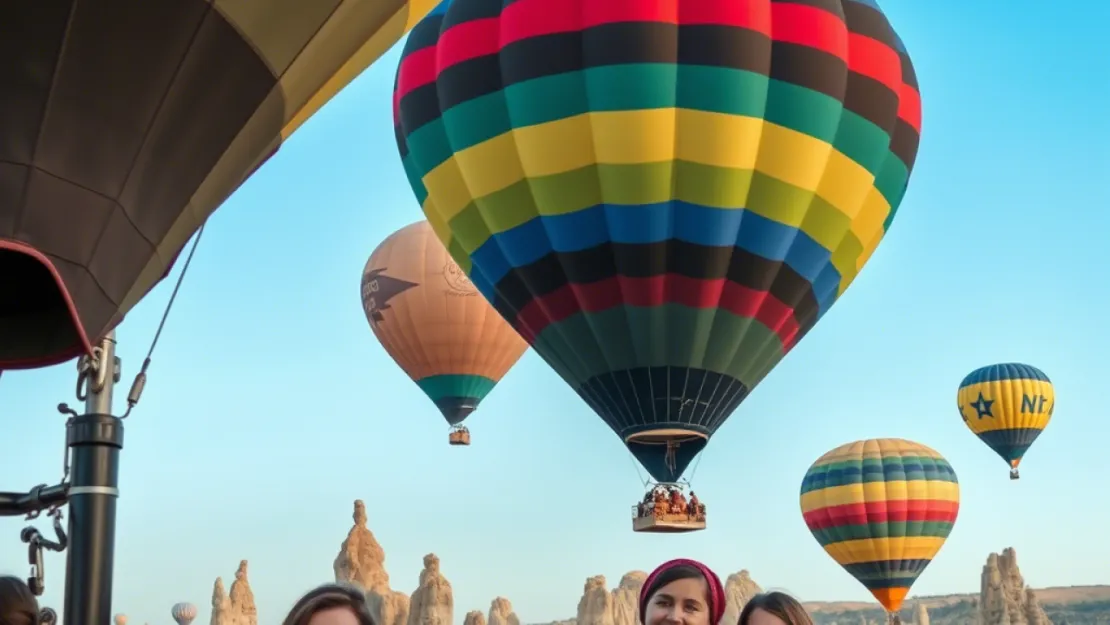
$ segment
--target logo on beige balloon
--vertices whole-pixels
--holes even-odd
[[[473,296],[477,295],[477,290],[470,279],[454,261],[449,259],[443,270],[443,275],[446,283],[449,288],[449,294],[460,296]]]

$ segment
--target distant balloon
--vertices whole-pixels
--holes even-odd
[[[171,611],[172,618],[180,625],[188,625],[197,617],[197,609],[195,605],[187,602],[183,602],[174,605]]]
[[[867,588],[889,613],[897,613],[910,588],[942,547],[957,518],[959,506],[959,487],[955,471],[939,453],[921,444],[901,439],[872,439],[843,445],[825,454],[812,465],[802,481],[800,500],[803,517],[812,534],[829,555]]]
[[[1011,479],[1019,479],[1018,467],[1024,455],[1048,424],[1053,415],[1055,403],[1054,387],[1045,373],[1036,367],[1017,363],[1004,363],[979,368],[963,379],[957,394],[958,406],[962,419],[970,430],[1009,464]]]
[[[126,614],[116,614],[114,618],[114,625],[127,625],[129,618]]]
[[[51,2],[0,2],[4,50],[0,86],[0,292],[0,369],[32,368],[57,363],[91,351],[91,345],[109,331],[166,275],[181,249],[210,215],[310,116],[395,42],[432,7],[432,0],[352,0],[321,2],[194,0],[94,3],[62,0]]]
[[[405,227],[391,235],[373,252],[364,268],[361,288],[364,311],[373,332],[389,354],[437,406],[449,424],[458,425],[472,412],[527,349],[527,344],[479,293],[453,260],[425,220]]]

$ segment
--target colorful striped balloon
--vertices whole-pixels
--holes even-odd
[[[394,93],[397,140],[408,177],[428,219],[457,262],[492,304],[609,425],[658,481],[674,481],[729,415],[850,285],[883,237],[902,199],[917,151],[922,111],[913,67],[897,35],[873,0],[447,0],[414,28],[403,51]]]
[[[823,455],[807,471],[801,486],[801,510],[807,526],[827,553],[867,588],[890,613],[897,613],[910,588],[942,547],[957,518],[959,506],[959,485],[953,468],[939,453],[921,444],[901,439],[871,439],[843,445]]]
[[[970,430],[1011,466],[1011,479],[1019,479],[1018,467],[1024,455],[1051,420],[1055,404],[1054,386],[1045,373],[1037,368],[1026,364],[1004,363],[979,368],[963,379],[957,394],[958,407],[963,420]]]

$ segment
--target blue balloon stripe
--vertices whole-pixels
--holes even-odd
[[[609,243],[626,244],[648,244],[674,240],[710,247],[734,247],[773,261],[783,262],[810,283],[822,315],[835,302],[842,276],[831,262],[831,253],[800,229],[782,224],[747,210],[713,208],[676,201],[662,203],[632,206],[604,204],[567,214],[536,217],[508,231],[494,235],[470,255],[474,265],[482,270],[470,278],[483,294],[490,298],[494,291],[493,286],[515,268],[529,265],[554,252],[577,252]]]
[[[1020,363],[1000,363],[979,368],[966,376],[960,385],[961,389],[968,386],[979,384],[1012,380],[1032,380],[1051,383],[1049,377],[1041,370],[1033,366]]]

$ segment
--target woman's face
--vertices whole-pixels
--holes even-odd
[[[750,613],[747,625],[786,625],[785,621],[771,613],[761,609],[757,608]]]
[[[359,621],[357,616],[354,611],[347,607],[336,607],[318,612],[312,616],[307,625],[359,625]]]
[[[689,578],[676,580],[665,585],[658,589],[649,600],[646,612],[646,625],[717,625],[709,623],[709,608],[707,604],[708,588],[706,581],[702,578]]]

